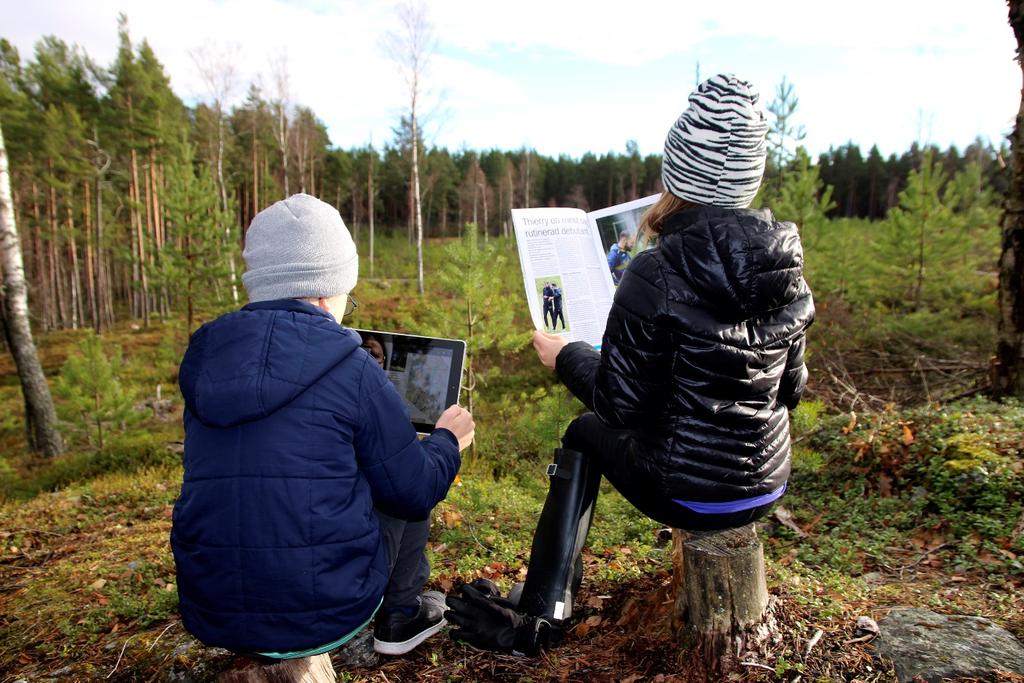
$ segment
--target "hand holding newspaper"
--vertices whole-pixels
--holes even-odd
[[[659,194],[588,213],[579,209],[561,208],[512,209],[512,217],[531,317],[536,329],[565,335],[571,341],[583,340],[599,349],[615,289],[629,262],[639,248],[637,238],[643,212],[658,199]]]

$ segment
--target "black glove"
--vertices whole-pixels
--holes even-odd
[[[501,652],[511,652],[528,655],[535,655],[548,644],[551,628],[547,621],[518,613],[512,604],[496,595],[496,587],[491,591],[491,587],[474,583],[478,586],[471,584],[463,585],[460,590],[461,597],[449,595],[446,600],[449,608],[444,615],[448,622],[458,626],[450,634],[453,639],[462,641],[477,648]]]

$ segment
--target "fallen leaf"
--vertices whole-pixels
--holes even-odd
[[[852,411],[850,412],[851,418],[848,424],[841,429],[842,434],[849,434],[855,427],[857,423],[857,416],[856,412]]]
[[[598,615],[593,615],[587,619],[584,623],[591,627],[595,627],[601,624],[602,620],[602,617]]]
[[[893,478],[883,472],[879,476],[879,491],[882,498],[892,498],[892,488]]]
[[[107,581],[106,579],[100,578],[93,582],[89,587],[95,590],[100,590],[106,585]]]
[[[591,596],[586,603],[586,606],[596,609],[601,609],[603,606],[603,599],[599,596]]]
[[[907,423],[901,423],[902,430],[903,434],[903,445],[908,446],[915,442],[915,437]]]
[[[442,521],[445,527],[452,528],[458,528],[462,522],[462,514],[456,511],[447,509],[442,512]]]

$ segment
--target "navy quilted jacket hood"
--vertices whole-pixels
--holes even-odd
[[[303,302],[287,303],[289,307],[302,314],[307,323],[300,328],[276,323],[274,317],[266,315],[278,302],[263,302],[250,305],[216,324],[203,327],[193,340],[182,364],[179,380],[186,408],[205,425],[224,428],[265,418],[291,402],[360,346],[358,335],[350,330],[343,330],[329,314]]]
[[[203,326],[192,337],[178,374],[185,405],[184,483],[174,509],[171,538],[176,566],[180,609],[184,626],[204,643],[242,652],[289,652],[313,648],[333,642],[368,621],[381,601],[388,579],[388,562],[374,509],[402,519],[423,519],[446,494],[460,464],[457,440],[448,430],[438,430],[423,440],[418,439],[405,406],[388,377],[359,345],[356,333],[339,326],[329,314],[302,301],[280,300],[254,303]]]

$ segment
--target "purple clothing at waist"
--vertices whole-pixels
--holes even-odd
[[[784,483],[780,488],[759,496],[731,501],[717,502],[702,502],[673,499],[674,502],[694,512],[701,514],[725,514],[739,512],[769,504],[782,497],[786,490],[788,484]]]

